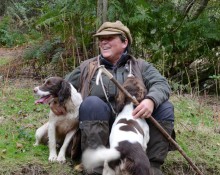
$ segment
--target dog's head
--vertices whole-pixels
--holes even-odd
[[[62,105],[65,101],[66,100],[71,96],[71,88],[69,83],[62,78],[60,77],[51,77],[46,80],[45,81],[41,86],[38,86],[34,88],[34,93],[40,96],[41,98],[35,102],[36,104],[40,103],[45,104],[49,103],[53,98],[58,98],[58,103]]]
[[[141,80],[136,77],[132,76],[133,77],[128,77],[124,83],[123,82],[123,86],[131,95],[131,96],[135,97],[138,102],[141,102],[144,98],[147,92],[147,90],[145,86]],[[117,111],[121,111],[122,109],[126,104],[131,102],[131,101],[124,93],[119,90],[116,100],[117,104]]]

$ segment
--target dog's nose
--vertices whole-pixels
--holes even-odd
[[[34,93],[37,93],[38,89],[36,86],[33,90]]]

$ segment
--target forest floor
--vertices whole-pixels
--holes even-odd
[[[17,47],[15,48],[0,48],[0,58],[3,59],[3,58],[11,60],[12,59],[17,58],[21,56],[22,56],[23,53],[25,48],[23,47]]]
[[[24,47],[19,47],[11,49],[5,48],[0,48],[0,123],[0,161],[1,167],[0,174],[17,175],[23,174],[38,175],[54,175],[79,174],[73,170],[75,162],[69,159],[66,164],[52,164],[48,162],[48,148],[45,146],[33,147],[34,139],[34,134],[37,128],[44,122],[48,120],[47,117],[48,110],[46,106],[35,106],[34,103],[35,98],[32,92],[33,87],[37,85],[40,81],[29,77],[29,78],[23,76],[27,69],[21,64],[24,51]],[[172,94],[171,99],[175,107],[175,115],[176,119],[175,126],[177,142],[203,173],[207,175],[216,175],[220,174],[220,105],[219,99],[213,96],[203,95],[199,97],[191,96],[187,94],[180,94],[182,95]],[[163,169],[165,175],[192,175],[196,174],[192,168],[178,151],[174,151],[169,153]],[[24,71],[16,77],[17,70]]]

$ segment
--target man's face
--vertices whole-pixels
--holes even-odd
[[[124,42],[122,42],[119,36],[120,35],[108,35],[106,36],[101,36],[97,39],[99,39],[99,46],[102,56],[108,60],[110,62],[114,64],[116,63],[124,51],[128,44],[128,40],[126,38]]]

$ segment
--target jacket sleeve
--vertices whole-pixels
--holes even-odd
[[[80,73],[81,75],[80,67],[75,68],[72,72],[71,72],[65,76],[65,80],[66,80],[72,84],[77,90],[79,90],[80,82]]]
[[[146,96],[146,98],[152,99],[155,104],[155,108],[157,108],[160,104],[169,99],[170,93],[170,87],[165,77],[163,77],[155,67],[151,64],[147,62],[143,62],[144,65],[142,65],[142,75],[144,83],[147,88],[148,92]]]

